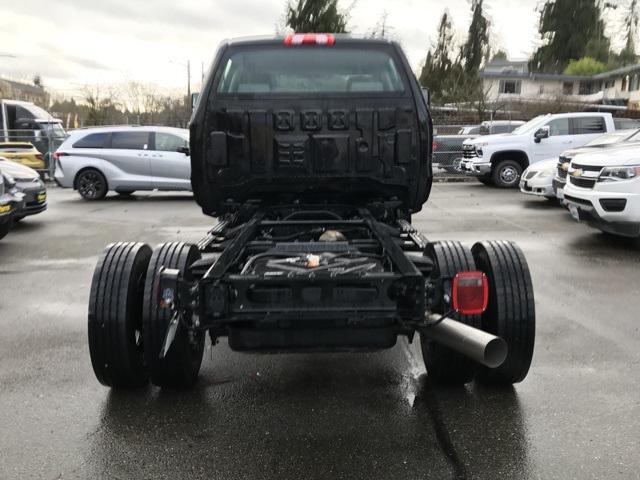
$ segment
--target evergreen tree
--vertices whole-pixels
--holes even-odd
[[[338,0],[297,0],[295,5],[290,1],[287,6],[286,22],[287,26],[295,32],[304,33],[346,33],[347,21],[346,15],[338,10]]]
[[[626,35],[625,33],[626,39],[625,44],[618,57],[618,61],[623,65],[631,64],[636,62],[635,40],[638,23],[638,10],[637,0],[630,0],[625,21]]]
[[[467,39],[462,48],[461,54],[464,61],[464,69],[467,74],[475,76],[479,70],[482,63],[489,49],[489,37],[488,30],[489,24],[483,13],[483,0],[472,0],[472,18]]]
[[[596,0],[546,0],[540,15],[539,30],[544,43],[533,55],[531,66],[532,70],[556,72],[563,71],[571,59],[576,60],[586,56],[592,57],[599,61],[606,63],[608,59],[610,43],[604,32],[604,23],[601,17],[601,6]]]
[[[426,59],[420,75],[419,80],[422,86],[428,88],[431,94],[434,99],[441,97],[446,86],[446,78],[449,74],[452,68],[451,54],[450,49],[453,40],[452,25],[447,11],[445,11],[440,20],[438,28],[438,37],[434,49],[428,51]]]
[[[462,64],[460,54],[452,61],[452,50],[454,46],[451,20],[446,10],[442,16],[438,28],[438,38],[433,51],[429,51],[419,77],[421,85],[428,88],[435,102],[440,103],[452,102],[460,100],[464,89],[466,76]]]

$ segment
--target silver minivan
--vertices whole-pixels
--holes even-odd
[[[74,130],[54,154],[55,164],[54,178],[60,187],[75,188],[85,200],[96,200],[104,198],[110,190],[122,195],[129,195],[138,190],[191,191],[190,174],[191,170],[189,152],[189,131],[185,129],[151,126],[118,126]]]

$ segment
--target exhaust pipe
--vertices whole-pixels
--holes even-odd
[[[424,317],[430,323],[439,322],[434,325],[423,328],[420,333],[428,338],[476,361],[490,368],[498,368],[506,358],[508,351],[507,343],[504,339],[449,318],[440,321],[441,314],[429,314]]]

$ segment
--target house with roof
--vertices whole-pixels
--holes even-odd
[[[44,88],[36,85],[9,80],[4,78],[0,78],[0,99],[26,101],[41,105],[48,106],[49,100],[49,95]]]
[[[517,102],[564,101],[571,103],[580,103],[611,110],[640,110],[640,64],[627,66],[594,75],[585,76],[530,72],[527,61],[512,61],[501,59],[495,59],[487,64],[480,73],[487,99],[492,102]]]

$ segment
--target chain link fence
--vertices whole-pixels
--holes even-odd
[[[28,159],[32,161],[33,157],[30,146],[19,144],[29,144],[36,148],[38,157],[42,162],[39,168],[34,168],[44,179],[53,179],[55,165],[54,164],[53,154],[66,138],[66,136],[55,135],[53,132],[46,130],[22,130],[15,129],[11,130],[6,130],[4,136],[0,135],[0,156],[3,156],[3,152],[11,152],[12,159],[19,162]]]
[[[530,118],[521,118],[510,111],[504,110],[493,111],[482,116],[475,110],[440,107],[432,107],[431,111],[432,115],[434,136],[432,157],[434,176],[440,180],[457,180],[468,179],[472,181],[472,177],[465,176],[457,168],[463,154],[462,147],[464,140],[488,133],[486,126],[481,133],[481,122],[509,122],[519,120],[526,120]]]

